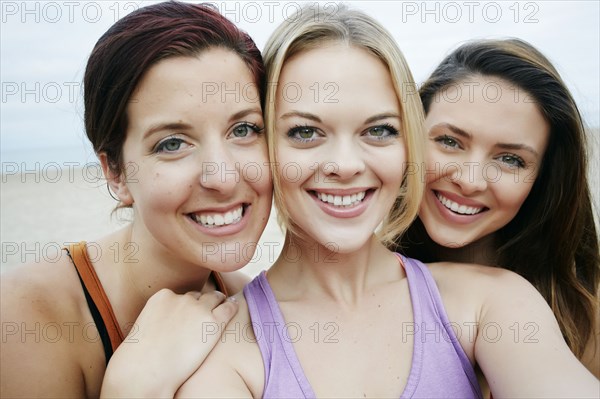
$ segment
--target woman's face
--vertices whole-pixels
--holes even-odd
[[[267,222],[270,210],[272,189],[269,171],[266,141],[263,135],[263,121],[258,91],[252,75],[240,57],[233,52],[221,49],[210,49],[195,57],[179,57],[163,60],[148,70],[130,100],[127,110],[129,124],[123,150],[126,177],[121,198],[131,203],[134,211],[134,235],[147,244],[154,245],[165,251],[172,259],[201,265],[219,271],[234,270],[244,265],[251,259],[256,244]]]
[[[475,76],[457,84],[434,96],[425,123],[428,139],[426,169],[423,174],[428,184],[419,215],[429,235],[437,244],[448,247],[461,247],[494,233],[514,218],[528,195],[537,176],[549,137],[549,126],[536,105],[526,93],[497,78]]]
[[[336,44],[300,53],[286,61],[279,80],[276,101],[276,145],[277,172],[281,179],[281,188],[285,206],[292,222],[300,231],[318,244],[336,252],[347,253],[356,250],[367,243],[375,229],[389,211],[401,187],[405,158],[405,149],[401,129],[401,110],[390,75],[385,65],[377,58],[364,50],[345,45]]]

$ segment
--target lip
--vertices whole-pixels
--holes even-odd
[[[207,208],[200,211],[192,212],[194,213],[203,212],[218,212],[223,213],[237,208],[241,205],[243,205],[243,215],[239,222],[234,224],[211,227],[206,227],[195,221],[187,213],[184,218],[191,224],[194,229],[204,234],[216,237],[223,237],[237,234],[244,230],[248,224],[252,211],[252,205],[249,203],[237,203],[236,205],[217,208]]]
[[[326,188],[310,188],[306,191],[313,191],[321,193],[336,195],[344,196],[345,195],[351,195],[370,190],[373,188],[367,187],[359,187],[355,188],[342,189]]]
[[[194,213],[207,213],[211,212],[218,213],[225,213],[236,209],[240,206],[245,204],[247,205],[250,203],[248,202],[239,201],[235,203],[230,204],[232,205],[219,206],[203,208],[199,210],[188,212],[189,214]]]
[[[340,218],[354,218],[359,216],[365,212],[376,190],[372,188],[354,188],[350,189],[313,189],[307,190],[307,193],[325,213],[333,217]],[[366,190],[365,198],[360,203],[355,206],[344,208],[337,207],[332,204],[321,201],[313,192],[317,192],[338,195],[352,195]]]
[[[440,215],[448,222],[456,224],[467,224],[472,223],[484,217],[486,213],[489,209],[482,204],[478,202],[470,200],[465,200],[465,199],[439,190],[429,190],[427,194],[429,201],[434,203]],[[449,199],[462,205],[474,207],[481,207],[486,209],[474,215],[461,215],[454,212],[444,206],[438,199],[436,195],[436,191]]]
[[[460,205],[464,205],[469,207],[484,208],[488,207],[483,203],[465,198],[453,193],[441,190],[432,190],[435,194],[436,192],[453,201]]]

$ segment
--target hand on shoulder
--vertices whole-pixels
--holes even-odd
[[[225,298],[224,294],[216,291],[204,293],[194,292],[178,295],[167,289],[163,289],[154,294],[147,302],[126,339],[115,352],[107,369],[102,389],[102,396],[109,397],[157,397],[172,397],[179,388],[201,364],[219,340],[227,324],[239,309],[236,302]]]

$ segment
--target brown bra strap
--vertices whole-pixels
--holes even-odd
[[[101,316],[109,336],[113,353],[123,341],[124,337],[117,320],[109,300],[93,267],[87,253],[85,241],[75,244],[70,244],[69,249],[70,255],[84,285]],[[214,279],[217,290],[228,296],[230,295],[220,273],[212,271],[211,275]]]
[[[89,259],[86,248],[86,243],[83,241],[76,244],[70,244],[69,249],[70,255],[84,285],[97,308],[103,320],[108,333],[113,351],[123,342],[124,337],[118,323],[111,305],[98,277]]]

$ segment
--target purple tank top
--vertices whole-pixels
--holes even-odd
[[[427,267],[419,261],[398,255],[406,271],[414,317],[414,341],[412,362],[409,376],[401,398],[483,398],[481,393],[474,370],[456,337],[443,306],[438,289]],[[284,319],[272,290],[263,271],[243,289],[257,341],[263,358],[265,373],[265,381],[263,398],[316,398],[315,394],[303,371],[287,333]]]

